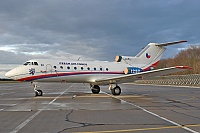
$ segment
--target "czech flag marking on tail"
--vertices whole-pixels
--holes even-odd
[[[150,59],[149,58],[152,56],[148,53],[146,53],[146,58]]]

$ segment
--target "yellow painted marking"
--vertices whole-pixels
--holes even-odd
[[[17,83],[21,83],[23,82],[15,81],[0,81],[0,84],[13,84]]]
[[[167,126],[159,127],[151,128],[147,128],[133,129],[121,130],[117,130],[103,131],[99,131],[85,132],[75,132],[78,133],[112,133],[125,132],[129,132],[144,131],[156,130],[169,129],[181,128],[186,127],[196,127],[200,126],[200,124],[192,124],[190,125],[175,126]]]
[[[193,100],[197,97],[185,95],[179,94],[176,95],[186,97],[185,99],[177,100],[180,101],[185,101],[189,100]],[[188,98],[187,99],[187,97],[188,97]]]
[[[182,99],[182,101],[190,100],[194,100],[196,98],[193,96],[190,98],[186,99]]]

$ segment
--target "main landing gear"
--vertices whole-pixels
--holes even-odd
[[[120,95],[121,93],[121,89],[118,85],[112,84],[110,84],[109,89],[110,91],[111,89],[111,93],[114,95]],[[91,90],[93,94],[99,94],[100,90],[100,87],[97,85],[91,85]]]
[[[36,89],[40,86],[35,85],[37,84],[32,83],[34,87],[35,95],[35,97],[40,96],[44,95],[43,94],[42,90]]]
[[[117,85],[112,86],[114,85],[112,84],[110,84],[109,89],[110,89],[112,94],[115,95],[120,95],[121,93],[121,88]]]
[[[100,90],[100,87],[97,85],[93,85],[92,87],[91,85],[91,90],[93,94],[99,94]]]

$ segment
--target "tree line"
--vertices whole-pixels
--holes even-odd
[[[164,59],[160,60],[160,61],[157,66],[156,69],[167,67],[176,66],[189,66],[193,69],[190,70],[177,73],[176,74],[176,75],[187,74],[200,74],[200,44],[198,45],[192,45],[190,46],[186,49],[182,50],[172,58]]]

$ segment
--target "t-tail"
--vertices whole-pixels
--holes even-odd
[[[143,71],[152,70],[156,66],[163,55],[163,54],[166,49],[165,45],[166,46],[176,44],[187,42],[188,41],[183,40],[181,41],[170,42],[158,44],[159,43],[150,43],[139,52],[135,57],[129,56],[121,56],[117,55],[115,59],[116,62],[120,62],[129,64],[129,65],[143,69]]]

